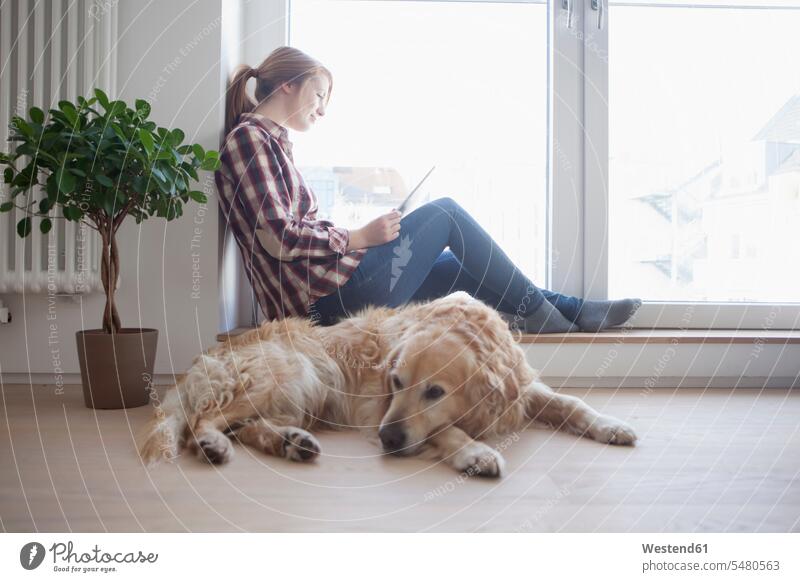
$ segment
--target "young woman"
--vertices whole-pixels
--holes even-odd
[[[493,306],[514,326],[531,333],[594,331],[624,323],[641,304],[641,300],[590,301],[538,288],[516,266],[471,215],[449,196],[432,201],[402,217],[395,210],[351,231],[316,217],[317,201],[295,166],[287,130],[308,131],[324,114],[334,83],[330,72],[316,60],[292,46],[275,49],[256,69],[243,65],[237,69],[228,88],[226,110],[226,139],[221,152],[222,167],[215,175],[223,211],[240,248],[248,276],[261,307],[268,319],[296,316],[312,317],[327,326],[369,304],[394,307],[463,290]],[[255,102],[246,91],[248,79],[255,78]]]

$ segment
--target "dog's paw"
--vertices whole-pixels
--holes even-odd
[[[504,461],[502,456],[495,449],[484,443],[475,441],[463,448],[453,455],[451,463],[453,468],[470,476],[474,475],[495,478],[500,476],[504,468]]]
[[[283,434],[283,456],[293,461],[300,462],[312,462],[320,453],[321,449],[319,444],[315,437],[310,433],[302,429],[290,427]]]
[[[229,439],[223,433],[219,432],[213,433],[209,432],[198,436],[197,441],[197,456],[202,460],[214,464],[223,464],[229,462],[233,455],[233,447]]]
[[[635,432],[629,425],[613,417],[604,416],[597,419],[589,429],[589,433],[592,438],[600,442],[617,445],[634,445],[637,439]]]

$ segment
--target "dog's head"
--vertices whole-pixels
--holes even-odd
[[[514,341],[505,323],[495,312],[485,313],[489,306],[478,307],[478,317],[455,322],[446,320],[420,324],[395,345],[388,357],[384,375],[385,390],[391,394],[391,403],[380,424],[379,435],[385,452],[409,456],[417,452],[429,437],[452,425],[457,425],[469,433],[478,432],[481,426],[489,426],[518,396],[521,383],[530,381],[532,371],[524,362],[524,354]]]

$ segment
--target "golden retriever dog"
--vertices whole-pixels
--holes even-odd
[[[139,454],[147,464],[176,456],[184,447],[209,463],[224,463],[232,459],[232,438],[267,454],[302,462],[312,462],[322,451],[313,432],[323,430],[358,429],[378,438],[386,454],[418,455],[443,461],[457,471],[484,476],[499,477],[505,464],[500,454],[480,439],[512,433],[539,422],[605,443],[630,446],[637,439],[633,430],[622,421],[598,413],[578,398],[556,393],[540,381],[537,370],[531,368],[507,324],[494,309],[463,291],[440,298],[399,308],[368,307],[330,327],[317,326],[309,319],[293,318],[263,323],[260,327],[218,345],[198,357],[175,389],[170,389],[147,427]]]

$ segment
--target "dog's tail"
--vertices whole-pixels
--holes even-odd
[[[161,406],[156,407],[155,416],[147,424],[144,429],[139,450],[140,457],[145,464],[149,466],[155,465],[162,460],[172,460],[177,457],[183,444],[183,436],[187,422],[179,400],[178,390],[173,388],[169,390]]]

